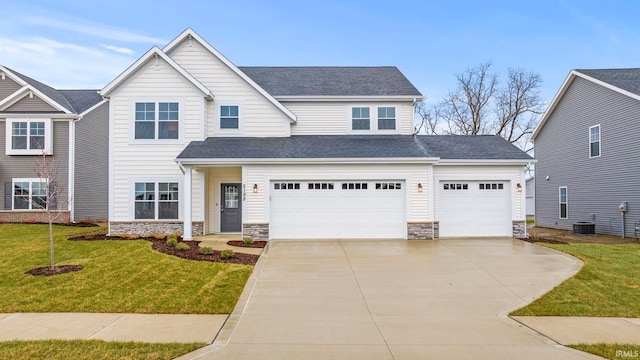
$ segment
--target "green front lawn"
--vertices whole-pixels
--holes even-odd
[[[640,357],[640,345],[632,344],[619,344],[615,343],[613,344],[600,343],[596,344],[589,344],[569,345],[569,347],[582,351],[597,355],[609,359],[635,359]]]
[[[26,270],[49,265],[49,245],[47,225],[15,224],[0,224],[0,245],[2,249],[0,256],[0,312],[102,312],[125,313],[187,313],[198,314],[231,313],[253,268],[249,266],[185,260],[151,250],[151,243],[143,240],[125,241],[66,241],[70,235],[95,231],[99,228],[83,228],[60,226],[54,227],[56,264],[80,264],[85,268],[77,272],[48,277],[25,275]]]
[[[576,256],[584,262],[583,268],[573,277],[567,280],[551,291],[524,308],[515,311],[510,315],[525,316],[592,316],[615,317],[640,317],[640,244],[624,244],[614,245],[579,243],[562,245],[540,244]]]
[[[186,344],[175,343],[171,344],[157,344],[126,342],[108,342],[97,340],[48,340],[44,341],[20,341],[0,342],[0,357],[5,359],[20,360],[42,359],[53,360],[63,360],[72,359],[79,360],[112,359],[167,360],[172,359],[193,351],[205,345],[200,343]]]

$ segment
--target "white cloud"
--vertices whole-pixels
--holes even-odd
[[[126,54],[135,54],[135,51],[131,49],[123,47],[120,47],[112,45],[101,44],[99,45],[105,49],[110,50],[117,53]]]
[[[70,22],[69,19],[60,20],[51,17],[35,16],[30,16],[25,19],[30,25],[37,26],[51,27],[52,28],[66,30],[103,39],[134,43],[140,43],[163,44],[167,42],[163,39],[137,34],[129,30],[109,27],[101,24],[90,23],[74,19]]]

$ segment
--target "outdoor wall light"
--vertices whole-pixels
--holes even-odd
[[[253,193],[257,193],[258,191],[258,186],[259,185],[255,184],[253,186]]]
[[[522,187],[520,183],[517,183],[516,186],[516,191],[518,192],[522,192]]]
[[[418,191],[418,192],[422,192],[423,191],[423,187],[421,183],[418,183],[417,187]]]

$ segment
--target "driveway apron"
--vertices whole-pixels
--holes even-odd
[[[274,241],[255,275],[255,282],[244,291],[249,301],[236,311],[236,320],[227,324],[214,344],[184,357],[203,359],[457,359],[588,359],[596,357],[564,347],[508,318],[508,312],[525,305],[577,272],[581,265],[580,261],[565,254],[514,239],[466,239],[426,241]]]

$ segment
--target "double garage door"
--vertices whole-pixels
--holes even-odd
[[[275,239],[373,238],[406,238],[406,187],[404,181],[394,180],[347,180],[329,181],[275,181],[270,183],[270,238]]]
[[[437,203],[437,216],[439,220],[440,237],[505,236],[512,236],[511,197],[510,182],[506,181],[440,181]]]

